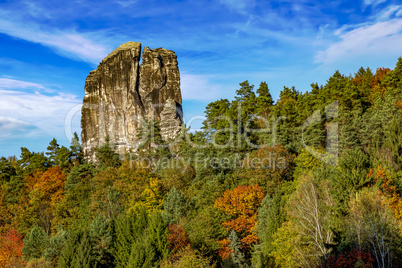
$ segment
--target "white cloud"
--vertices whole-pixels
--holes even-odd
[[[8,87],[0,87],[0,130],[2,136],[7,136],[17,133],[23,133],[25,137],[36,137],[45,134],[56,137],[61,137],[64,133],[64,128],[65,118],[71,109],[82,102],[74,95],[60,93],[49,95],[44,95],[38,91],[32,92],[25,92],[20,88],[37,86],[39,88],[44,88],[43,86],[30,82],[14,80],[14,84],[15,88],[10,88],[10,84],[3,79],[3,83]]]
[[[7,78],[0,78],[0,89],[10,89],[14,88],[25,89],[29,88],[38,89],[46,89],[42,85],[35,83],[18,80]]]
[[[50,29],[39,25],[33,22],[24,22],[18,18],[18,15],[5,11],[0,10],[0,32],[11,36],[53,48],[60,54],[76,59],[78,58],[89,63],[97,63],[108,54],[109,49],[97,43],[92,39],[102,39],[100,38],[94,38],[95,35],[102,35],[102,33],[79,33],[73,29],[63,31],[58,29]]]
[[[378,15],[378,19],[381,20],[386,20],[390,18],[391,18],[392,15],[396,15],[394,16],[399,17],[402,15],[402,6],[400,5],[390,5],[380,13]]]
[[[322,63],[326,64],[349,59],[349,60],[363,55],[370,57],[384,55],[393,55],[397,56],[402,54],[401,43],[402,45],[402,19],[394,19],[392,20],[379,22],[369,25],[364,25],[352,30],[346,31],[346,28],[342,28],[335,32],[335,35],[338,35],[340,39],[339,41],[330,45],[325,51],[321,51],[317,53],[315,60],[316,63]]]
[[[181,74],[181,86],[182,96],[183,100],[196,100],[207,101],[216,100],[223,91],[222,87],[219,85],[213,84],[208,80],[208,76],[199,75],[185,74]]]
[[[21,132],[23,131],[27,128],[31,126],[30,124],[21,120],[15,119],[16,118],[6,117],[0,116],[0,138],[3,138],[12,136],[16,131]]]

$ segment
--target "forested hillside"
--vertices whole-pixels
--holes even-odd
[[[183,134],[178,141],[166,145],[158,135],[158,124],[149,123],[140,134],[143,141],[138,154],[116,155],[110,142],[97,149],[97,163],[84,163],[77,134],[69,148],[59,145],[55,139],[51,141],[45,152],[37,153],[21,147],[21,156],[2,157],[0,163],[0,267],[297,267],[402,267],[402,61],[400,57],[394,70],[379,67],[375,72],[362,68],[354,75],[346,76],[337,71],[321,86],[313,83],[309,92],[303,93],[285,86],[274,104],[266,82],[255,87],[245,80],[235,92],[234,100],[222,99],[208,104],[202,131],[196,132],[183,128]]]

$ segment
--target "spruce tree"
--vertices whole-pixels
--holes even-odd
[[[274,240],[274,235],[281,226],[285,219],[285,215],[282,210],[281,201],[282,203],[281,197],[282,193],[279,190],[275,193],[273,199],[268,193],[264,198],[258,211],[257,218],[257,233],[260,239],[259,243],[254,248],[252,259],[253,267],[269,267],[275,265],[273,260],[271,254],[274,249],[272,244]]]
[[[58,263],[58,268],[71,268],[73,264],[78,247],[80,243],[83,232],[77,231],[79,232],[72,232],[72,231],[68,233],[67,239],[61,252]]]
[[[27,235],[24,239],[24,245],[22,249],[23,254],[26,260],[32,260],[41,258],[48,244],[48,236],[42,228],[37,225],[35,225]]]
[[[71,263],[71,267],[90,268],[96,267],[95,265],[95,261],[91,240],[87,233],[85,231],[81,237],[80,242],[76,250],[75,254]]]
[[[241,250],[241,242],[237,235],[237,234],[233,229],[229,234],[228,238],[230,241],[229,248],[231,249],[231,253],[229,254],[230,260],[234,267],[244,268],[249,267],[246,262],[246,260],[245,256]]]
[[[57,264],[58,257],[59,257],[66,242],[68,236],[68,232],[64,229],[60,229],[54,236],[49,239],[49,241],[48,245],[43,254],[45,258],[53,263],[54,265]]]
[[[113,243],[113,239],[112,234],[110,228],[110,220],[106,219],[106,217],[102,214],[98,214],[89,226],[89,235],[93,248],[93,257],[95,261],[97,267],[110,267],[113,262],[111,252]]]
[[[127,264],[126,268],[147,267],[151,267],[149,260],[147,263],[147,258],[151,257],[151,254],[153,258],[152,250],[150,253],[146,250],[151,250],[151,248],[149,248],[149,244],[147,244],[146,237],[142,236],[137,239],[133,245],[132,244],[131,251]]]
[[[185,197],[181,191],[175,190],[177,189],[173,186],[171,190],[169,192],[163,204],[164,209],[162,213],[162,216],[164,220],[167,224],[172,224],[176,222],[180,218],[184,216],[186,212],[186,204]]]
[[[115,222],[115,230],[114,249],[112,253],[113,255],[115,266],[119,268],[127,267],[133,247],[137,240],[142,238],[149,220],[148,217],[147,212],[144,208],[140,208],[127,214],[120,214],[117,218]]]
[[[167,226],[162,217],[160,212],[153,212],[150,217],[149,224],[146,230],[146,238],[148,246],[147,248],[152,250],[148,251],[146,264],[147,262],[151,265],[147,267],[151,267],[160,266],[161,262],[167,257],[169,252],[168,241],[167,237],[168,235],[168,230]]]

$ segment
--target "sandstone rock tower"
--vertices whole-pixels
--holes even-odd
[[[140,64],[141,44],[136,42],[128,42],[119,47],[102,60],[96,70],[90,72],[85,82],[85,96],[83,102],[81,123],[82,133],[82,145],[86,161],[95,161],[95,149],[103,144],[108,136],[116,146],[119,153],[123,153],[137,148],[138,135],[141,125],[141,120],[146,119],[160,120],[161,135],[164,140],[174,139],[179,132],[182,124],[182,101],[180,87],[180,77],[176,54],[172,51],[161,48],[152,50],[147,47],[143,49],[141,66]]]

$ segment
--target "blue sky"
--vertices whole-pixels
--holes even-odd
[[[180,68],[185,119],[193,122],[192,129],[200,125],[201,120],[192,120],[197,114],[202,116],[207,103],[222,98],[232,98],[241,81],[248,80],[257,86],[262,81],[268,82],[273,98],[277,99],[283,86],[293,87],[302,92],[310,89],[310,84],[316,82],[323,85],[336,69],[347,75],[355,73],[360,66],[373,68],[382,67],[394,68],[397,58],[402,56],[402,2],[381,0],[345,1],[268,1],[246,0],[167,1],[146,0],[90,1],[86,0],[54,1],[0,1],[0,156],[19,155],[21,146],[36,151],[44,151],[53,136],[63,145],[69,145],[72,133],[76,131],[80,133],[80,106],[84,93],[85,78],[106,55],[121,44],[130,41],[136,41],[152,48],[162,47],[176,51]]]

